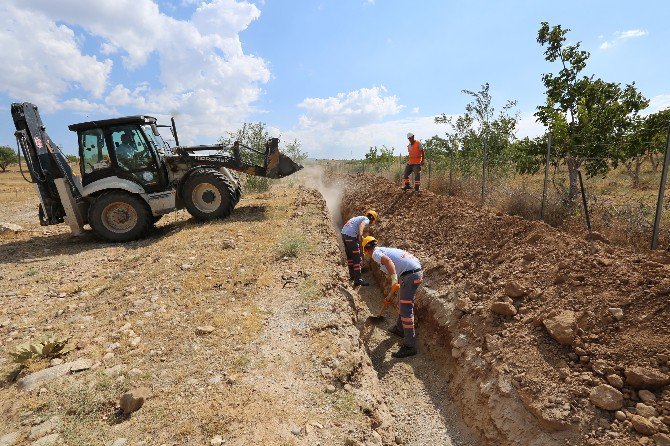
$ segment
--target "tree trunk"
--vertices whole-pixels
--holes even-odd
[[[643,162],[642,158],[637,158],[635,161],[635,169],[633,179],[633,188],[637,188],[639,187],[640,179],[640,174],[642,163]]]
[[[574,202],[579,194],[579,190],[577,185],[578,179],[578,170],[581,163],[571,155],[567,155],[565,159],[568,168],[569,180],[569,201]]]
[[[658,168],[660,164],[660,158],[661,157],[657,158],[657,154],[651,153],[650,152],[649,157],[650,161],[652,165],[652,168],[654,173],[658,172]]]

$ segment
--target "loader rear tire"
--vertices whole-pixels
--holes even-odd
[[[135,240],[144,236],[152,224],[153,218],[150,210],[146,202],[136,195],[120,191],[109,191],[99,196],[89,208],[88,221],[97,236],[108,241],[117,242],[125,242]]]
[[[224,218],[230,215],[237,202],[235,191],[235,187],[225,175],[213,169],[201,169],[192,173],[185,183],[182,192],[184,203],[189,213],[194,217],[200,220],[210,220]]]

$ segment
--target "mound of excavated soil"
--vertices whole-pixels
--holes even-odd
[[[421,260],[426,272],[426,288],[450,305],[456,316],[442,345],[450,349],[457,366],[473,372],[466,379],[481,381],[481,394],[467,403],[476,410],[492,410],[492,397],[485,398],[485,380],[496,379],[502,401],[523,406],[544,433],[534,444],[558,444],[629,445],[636,441],[646,444],[670,445],[670,319],[670,259],[661,252],[648,257],[608,246],[607,241],[592,236],[590,241],[569,236],[543,223],[495,213],[449,197],[424,192],[420,195],[405,193],[388,180],[370,175],[347,177],[343,201],[343,216],[358,214],[371,207],[380,212],[380,223],[371,229],[382,245],[394,246],[409,250]],[[493,419],[495,436],[473,418],[472,423],[494,444],[533,444],[513,430],[505,432],[505,420]]]

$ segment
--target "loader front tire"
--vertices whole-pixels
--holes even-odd
[[[235,187],[224,175],[217,171],[212,169],[200,169],[191,174],[184,184],[182,195],[185,205],[189,213],[198,220],[210,220],[224,218],[230,215],[236,203]]]
[[[94,231],[100,238],[114,242],[125,242],[135,240],[144,236],[152,224],[152,216],[148,206],[139,196],[120,191],[110,191],[104,193],[97,198],[89,208],[88,221]]]
[[[238,203],[241,197],[242,193],[241,183],[240,179],[238,175],[231,171],[231,174],[235,180],[234,185],[233,183],[234,193],[234,197],[235,205]]]

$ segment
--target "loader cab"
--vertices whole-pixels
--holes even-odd
[[[148,193],[164,190],[168,185],[166,169],[163,162],[164,146],[156,129],[155,118],[143,116],[134,116],[70,125],[69,129],[78,132],[81,177],[83,186],[104,178],[115,176],[133,181],[141,186]]]

